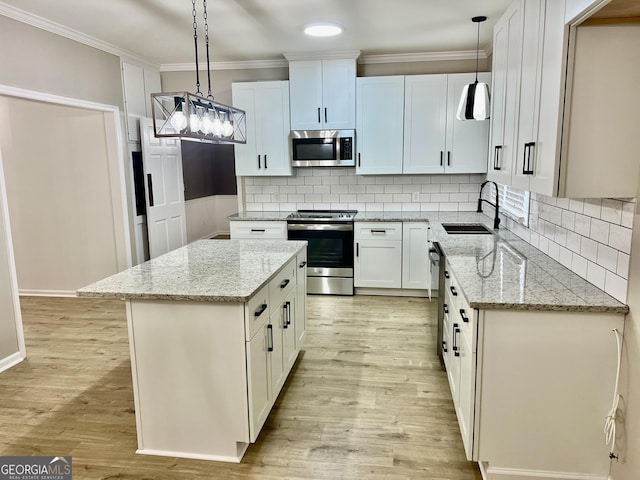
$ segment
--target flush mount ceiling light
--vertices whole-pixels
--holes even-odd
[[[479,35],[479,31],[480,23],[486,21],[487,16],[478,16],[471,18],[473,22],[478,24],[478,30],[476,54],[476,78],[474,83],[465,86],[463,90],[456,116],[458,120],[484,120],[489,119],[490,115],[489,98],[489,92],[487,84],[478,82]]]
[[[326,37],[340,35],[343,31],[343,27],[337,24],[329,23],[315,23],[304,26],[304,33],[307,35],[317,37]]]
[[[211,78],[209,54],[209,36],[207,14],[207,0],[203,0],[203,13],[207,64],[208,92],[206,98],[200,91],[200,81],[198,59],[198,37],[196,17],[196,0],[192,0],[192,7],[195,53],[196,85],[196,93],[182,92],[166,92],[151,94],[153,123],[155,137],[177,137],[187,140],[196,140],[207,143],[246,143],[246,113],[242,110],[215,101],[211,91]]]

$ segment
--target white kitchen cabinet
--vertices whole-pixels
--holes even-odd
[[[309,130],[332,129],[342,130],[355,128],[355,105],[356,63],[355,58],[342,58],[338,59],[310,60],[289,60],[290,99],[291,115],[291,130]]]
[[[307,250],[299,254],[296,259],[298,266],[296,277],[296,284],[297,294],[295,308],[295,322],[294,327],[296,338],[296,348],[298,348],[304,343],[306,336],[306,303],[307,281]]]
[[[246,124],[247,144],[235,144],[236,173],[239,176],[287,176],[292,174],[288,137],[290,132],[289,113],[289,81],[269,81],[267,82],[254,82],[232,83],[233,106],[246,111]]]
[[[402,249],[402,288],[409,289],[431,289],[431,276],[429,252],[429,224],[426,222],[403,222]]]
[[[359,77],[356,81],[356,133],[358,155],[356,167],[356,174],[397,174],[402,173],[404,109],[404,76],[386,76],[384,77]]]
[[[521,478],[606,478],[609,466],[608,450],[602,438],[602,426],[609,407],[615,379],[616,345],[612,329],[622,330],[624,314],[593,312],[471,309],[452,267],[447,264],[449,275],[445,298],[448,312],[444,320],[444,361],[467,459],[479,462],[485,479],[494,480]]]
[[[161,87],[160,72],[126,62],[122,62],[122,76],[125,106],[125,112],[127,120],[127,135],[128,141],[136,142],[140,142],[140,118],[145,117],[150,118],[152,115],[150,94],[161,92]]]
[[[287,240],[287,225],[285,221],[230,221],[230,235],[231,239],[273,239]]]
[[[401,288],[402,284],[402,222],[356,222],[354,235],[355,245],[354,286],[359,287],[386,288]]]
[[[517,141],[517,122],[519,107],[520,76],[522,57],[522,28],[524,11],[520,2],[513,2],[494,27],[491,109],[490,130],[490,146],[487,173],[487,178],[500,184],[510,185],[513,167],[516,159]]]
[[[546,195],[575,198],[634,197],[637,193],[640,165],[635,160],[640,143],[640,138],[635,133],[633,122],[614,120],[633,117],[640,107],[640,93],[635,86],[640,70],[640,57],[635,54],[640,46],[640,27],[633,25],[584,26],[570,27],[565,24],[565,7],[578,8],[573,1],[571,7],[562,0],[517,0],[511,8],[522,11],[522,61],[516,78],[507,77],[506,92],[517,92],[516,122],[503,122],[516,125],[517,146],[512,152],[504,151],[505,172],[495,173],[492,169],[492,158],[489,162],[489,178],[521,189]],[[494,52],[494,68],[497,72],[504,68],[500,59],[504,57],[504,45],[496,42]],[[492,114],[493,132],[499,131],[501,118]],[[506,159],[514,159],[510,168]]]
[[[422,174],[444,173],[457,174],[486,172],[489,126],[489,121],[458,121],[455,115],[464,86],[475,81],[475,74],[424,75],[405,76],[405,116],[403,173]],[[491,83],[491,73],[480,73],[478,77],[479,82]]]

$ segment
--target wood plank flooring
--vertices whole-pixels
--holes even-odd
[[[415,298],[358,296],[354,297],[312,296],[308,298],[308,340],[256,444],[251,445],[240,465],[134,454],[137,444],[125,313],[122,301],[25,297],[21,298],[28,360],[0,375],[0,455],[73,455],[74,479],[130,480],[263,479],[426,479],[481,480],[476,464],[466,461],[445,373],[439,367],[428,323],[435,321],[436,302]]]

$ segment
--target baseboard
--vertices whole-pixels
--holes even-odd
[[[415,297],[428,297],[428,290],[416,289],[391,289],[379,288],[359,287],[355,287],[355,294],[358,295],[388,296]],[[437,299],[437,296],[434,297],[432,293],[432,299]]]
[[[531,470],[508,468],[491,467],[487,462],[479,462],[479,465],[483,480],[607,480],[608,474],[588,474],[582,473],[560,472],[537,470]]]
[[[58,297],[76,297],[76,291],[58,290],[48,290],[26,289],[19,289],[19,296],[35,296]]]
[[[19,351],[6,357],[0,361],[0,373],[14,366],[23,361],[26,357],[22,354],[23,353]]]
[[[216,455],[192,453],[149,449],[139,449],[135,451],[138,454],[160,456],[176,457],[183,458],[213,461],[232,463],[240,463],[249,445],[248,443],[239,443],[237,456],[225,455]]]

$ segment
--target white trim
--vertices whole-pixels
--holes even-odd
[[[314,52],[298,52],[284,53],[283,55],[288,61],[307,60],[343,59],[356,59],[360,56],[361,52],[360,50],[350,50],[348,51],[336,51]]]
[[[462,60],[476,60],[476,50],[467,50],[465,51],[431,52],[397,54],[363,55],[357,63],[364,64],[408,63],[417,62],[449,61]],[[489,57],[486,51],[481,50],[479,53],[479,59],[485,59]]]
[[[479,462],[481,472],[484,479],[489,480],[497,480],[499,479],[510,480],[517,477],[526,480],[607,480],[607,475],[597,474],[592,474],[568,472],[562,472],[507,468],[493,467],[487,462]]]
[[[16,270],[12,236],[10,222],[8,202],[2,157],[0,151],[0,202],[2,209],[0,213],[3,218],[4,228],[4,232],[0,232],[0,234],[4,234],[5,237],[7,260],[9,264],[9,279],[13,302],[17,340],[19,352],[12,356],[20,355],[23,360],[26,356],[26,351],[21,311],[20,301],[18,293],[17,270]],[[19,362],[19,360],[6,367],[7,368]],[[11,356],[2,361],[8,361],[7,359],[13,357]]]
[[[230,456],[201,454],[184,452],[167,451],[163,450],[147,449],[141,449],[135,450],[137,454],[174,457],[193,459],[225,462],[232,463],[240,463],[244,454],[248,448],[249,444],[242,442],[236,442],[239,447],[238,457]]]
[[[284,68],[288,67],[288,61],[283,59],[279,59],[277,60],[263,60],[241,61],[211,62],[210,67],[211,71],[220,70],[262,69],[271,68]],[[160,65],[160,72],[195,71],[195,63],[191,62],[192,63],[178,63],[164,64]],[[200,62],[199,67],[199,71],[206,71],[206,63]]]
[[[0,2],[0,14],[18,21],[66,38],[114,55],[131,60],[157,70],[159,68],[158,64],[129,50],[123,49],[114,45],[78,31],[34,14],[20,9],[2,2]]]
[[[3,359],[0,359],[0,373],[16,365],[25,359],[26,357],[23,352],[19,351],[14,353]]]
[[[52,290],[30,289],[20,289],[19,294],[21,297],[26,296],[49,297],[76,297],[75,291],[61,290]]]
[[[24,89],[0,84],[0,95],[20,98],[55,104],[75,107],[108,112],[119,112],[119,108],[115,106],[87,101],[48,93]]]
[[[355,287],[355,295],[389,296],[408,297],[414,297],[429,298],[429,290],[423,289],[382,288],[360,287]]]

